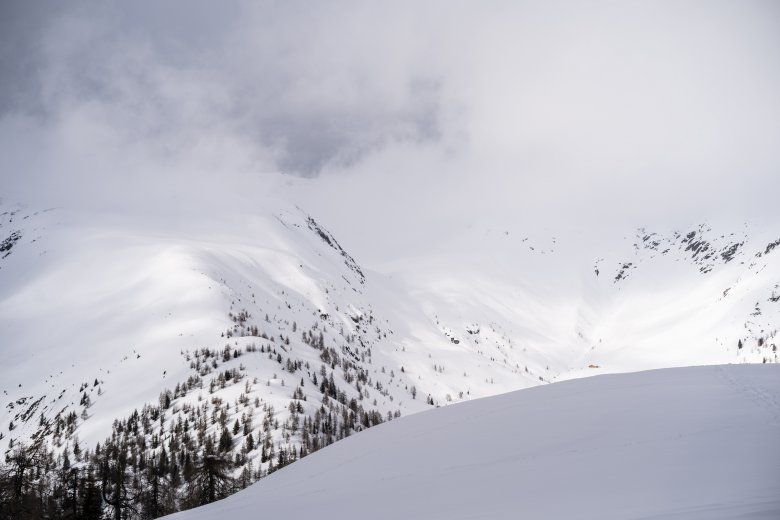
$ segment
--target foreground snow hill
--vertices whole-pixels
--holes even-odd
[[[168,517],[177,520],[281,518],[470,519],[483,518],[702,519],[735,518],[780,519],[780,367],[776,365],[728,365],[657,370],[568,381],[473,401],[404,418],[361,433],[307,457],[226,500]]]

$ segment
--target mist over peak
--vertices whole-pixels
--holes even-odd
[[[646,3],[494,2],[484,6],[445,2],[374,4],[347,2],[315,6],[297,2],[229,2],[221,4],[175,2],[80,2],[31,6],[22,2],[5,2],[0,60],[0,139],[3,189],[17,198],[146,208],[198,204],[212,192],[239,198],[252,186],[278,174],[320,178],[316,189],[335,195],[334,206],[390,190],[398,204],[411,209],[437,193],[459,208],[501,209],[514,219],[541,213],[545,221],[603,214],[601,221],[624,219],[640,224],[653,218],[685,223],[731,212],[734,217],[776,221],[780,134],[779,11],[771,1]]]

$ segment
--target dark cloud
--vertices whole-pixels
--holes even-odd
[[[365,179],[348,183],[355,189],[372,179],[407,187],[401,193],[445,190],[454,208],[479,207],[472,194],[480,192],[487,210],[512,207],[521,199],[523,207],[558,212],[611,208],[615,214],[679,214],[752,211],[776,216],[771,193],[780,192],[780,101],[780,15],[775,2],[490,2],[482,4],[453,2],[218,2],[172,0],[165,2],[3,2],[0,20],[0,150],[7,161],[0,174],[5,190],[48,192],[54,197],[82,194],[86,185],[93,200],[101,194],[142,193],[148,185],[186,199],[188,186],[237,186],[254,175],[278,171],[300,175]]]

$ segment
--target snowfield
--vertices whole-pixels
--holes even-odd
[[[729,365],[659,370],[588,378],[533,388],[438,409],[387,423],[346,439],[281,470],[226,500],[167,517],[173,520],[284,518],[393,519],[668,519],[780,519],[780,365]]]
[[[137,445],[146,460],[161,460],[172,445],[189,478],[211,446],[229,463],[228,472],[240,489],[331,444],[368,428],[427,410],[540,385],[596,375],[672,367],[737,363],[778,364],[777,337],[780,323],[780,240],[773,226],[724,228],[700,224],[676,231],[641,229],[615,234],[598,231],[555,233],[508,221],[477,220],[462,229],[452,229],[414,248],[395,247],[392,255],[376,256],[342,219],[334,227],[293,203],[293,193],[280,197],[271,189],[251,207],[213,213],[201,211],[152,215],[72,208],[38,209],[5,201],[0,208],[0,457],[23,445],[44,445],[56,459],[122,438],[124,450]],[[172,510],[206,502],[192,500],[192,481],[176,481]],[[403,244],[405,228],[373,236],[374,241]],[[502,445],[492,432],[483,439],[471,439],[473,450]]]
[[[780,2],[599,2],[578,6],[544,2],[411,2],[400,4],[261,2],[52,2],[53,10],[22,0],[0,1],[0,520],[283,520],[408,519],[780,520],[780,67]]]
[[[383,264],[365,264],[352,247],[339,233],[291,203],[275,199],[273,190],[249,212],[152,216],[58,208],[48,211],[5,202],[0,211],[0,374],[0,454],[13,442],[54,431],[57,448],[77,440],[91,447],[109,436],[113,422],[173,391],[174,406],[197,402],[206,390],[229,402],[244,393],[275,409],[271,414],[283,424],[296,388],[310,403],[303,415],[311,416],[321,403],[321,377],[327,367],[346,404],[354,397],[362,407],[388,417],[562,380],[604,373],[707,364],[778,362],[775,336],[780,324],[780,243],[773,229],[716,230],[704,225],[666,234],[640,228],[629,234],[593,240],[593,234],[549,234],[508,222],[479,222],[413,250],[399,249]],[[256,348],[263,354],[230,358],[208,368],[196,354],[206,349],[222,358],[225,348],[244,355]],[[209,386],[221,370],[240,370],[243,384]],[[299,437],[281,440],[281,431],[266,431],[278,448],[299,446]],[[228,410],[230,423],[253,411],[255,406]],[[201,378],[184,397],[174,388],[197,376]],[[381,241],[400,242],[400,236],[381,235]],[[349,235],[350,227],[342,221],[339,226]]]

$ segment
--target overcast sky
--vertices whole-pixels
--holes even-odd
[[[347,203],[364,212],[431,205],[422,217],[511,208],[575,218],[590,212],[640,221],[654,215],[684,220],[723,214],[780,221],[780,4],[774,1],[456,2],[281,2],[231,1],[38,2],[3,0],[0,12],[0,196],[80,203],[108,201],[129,207],[235,197],[278,172],[307,179],[303,191],[322,195],[318,210],[335,215]]]

